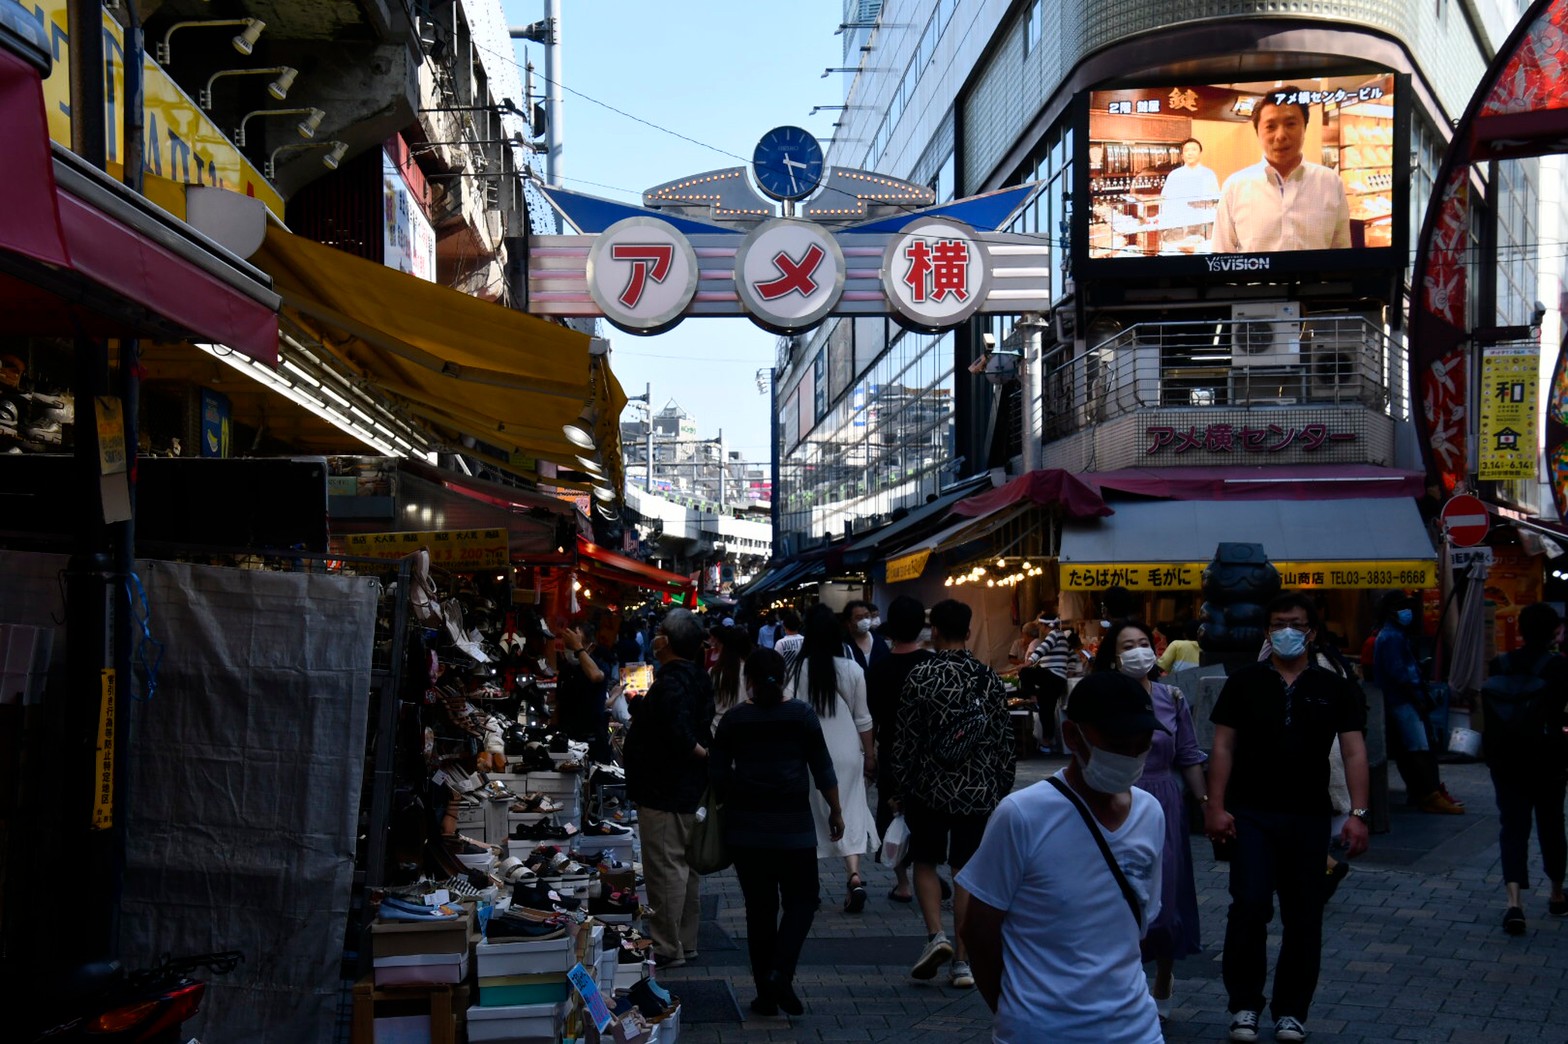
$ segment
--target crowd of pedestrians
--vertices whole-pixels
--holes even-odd
[[[1178,962],[1201,949],[1190,835],[1194,819],[1230,867],[1222,968],[1233,1041],[1258,1041],[1268,1012],[1275,1041],[1305,1041],[1319,970],[1324,905],[1370,839],[1365,697],[1348,665],[1325,640],[1311,599],[1287,593],[1266,606],[1267,636],[1257,661],[1231,668],[1209,718],[1215,730],[1209,754],[1200,748],[1191,705],[1164,668],[1193,662],[1196,631],[1109,620],[1090,664],[1074,634],[1046,616],[1027,625],[1010,656],[1020,667],[1020,691],[1038,698],[1044,718],[1060,700],[1059,744],[1070,760],[1054,777],[1014,793],[1016,743],[1002,679],[970,650],[972,611],[964,602],[894,599],[884,620],[872,602],[769,613],[750,630],[727,618],[709,634],[693,613],[672,609],[646,633],[600,634],[599,643],[635,647],[659,663],[652,688],[632,704],[625,748],[628,794],[640,807],[650,934],[658,964],[668,967],[696,957],[700,881],[683,856],[705,786],[715,785],[724,806],[723,831],[742,888],[757,1015],[804,1012],[792,983],[802,946],[824,900],[854,917],[869,901],[861,866],[891,833],[894,885],[886,899],[917,906],[927,936],[909,974],[978,990],[995,1015],[995,1041],[1157,1041],[1172,1010]],[[1549,915],[1568,916],[1563,800],[1568,772],[1568,662],[1561,654],[1561,621],[1548,605],[1533,605],[1520,614],[1523,647],[1493,661],[1485,693],[1486,753],[1500,815],[1506,933],[1525,930],[1526,853],[1533,818],[1550,887]],[[1367,648],[1368,673],[1383,691],[1392,748],[1413,801],[1429,812],[1463,811],[1438,779],[1423,688],[1409,643],[1411,603],[1397,595],[1382,603],[1382,627]],[[843,866],[842,899],[824,899],[821,860]],[[1266,937],[1277,906],[1282,936],[1270,991]]]

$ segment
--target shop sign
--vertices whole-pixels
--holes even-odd
[[[696,294],[699,277],[697,255],[685,237],[669,223],[655,218],[633,217],[615,223],[595,239],[588,253],[586,273],[589,292],[604,315],[619,327],[641,333],[656,333],[676,323]]]
[[[1461,547],[1451,548],[1449,554],[1449,565],[1456,569],[1466,569],[1477,562],[1489,566],[1496,560],[1491,547],[1484,546],[1477,547]]]
[[[1371,589],[1400,587],[1422,589],[1436,586],[1436,564],[1428,560],[1389,561],[1272,562],[1280,575],[1282,586],[1289,589]],[[1062,563],[1059,568],[1059,589],[1093,591],[1118,586],[1134,591],[1201,590],[1203,573],[1209,562],[1181,563]]]
[[[387,266],[428,281],[434,281],[436,277],[435,236],[433,229],[394,159],[383,150],[383,262]]]
[[[1539,349],[1537,345],[1488,347],[1484,349],[1482,363],[1478,474],[1479,480],[1535,479],[1537,475],[1538,389]]]
[[[791,333],[813,327],[829,315],[840,298],[846,276],[844,254],[835,237],[822,226],[791,219],[775,219],[759,226],[744,237],[735,256],[734,284],[742,306],[757,324],[780,333]]]
[[[978,235],[965,224],[945,218],[922,218],[912,222],[889,240],[883,256],[882,277],[887,300],[896,312],[917,327],[948,327],[976,313],[989,291],[989,257]]]
[[[100,471],[103,476],[128,472],[128,463],[122,405],[119,398],[111,396],[96,396],[95,401],[95,410]]]
[[[893,583],[917,579],[923,572],[931,553],[931,549],[924,549],[888,561],[886,568],[886,582]]]
[[[117,673],[113,668],[101,669],[99,732],[95,746],[95,782],[90,828],[96,830],[110,829],[113,824],[114,776],[114,743],[117,708]]]
[[[200,391],[201,425],[199,455],[204,458],[227,458],[230,454],[231,418],[231,404],[228,396],[204,387]]]
[[[509,534],[504,528],[478,530],[351,534],[345,537],[346,553],[353,556],[389,560],[400,559],[424,547],[428,547],[431,565],[459,571],[505,568],[509,562]]]
[[[216,125],[148,54],[143,60],[145,171],[179,183],[222,188],[259,198],[278,219],[285,217],[283,199]],[[24,6],[40,21],[52,42],[54,63],[50,75],[42,82],[51,140],[69,150],[72,144],[70,91],[71,65],[67,0],[33,0]],[[107,171],[117,178],[122,170],[124,118],[119,105],[124,96],[124,47],[122,27],[106,10],[103,17],[106,88],[105,117],[109,130]]]
[[[1150,457],[1167,451],[1178,456],[1194,450],[1204,454],[1244,452],[1274,454],[1293,447],[1304,453],[1310,453],[1331,444],[1356,441],[1356,432],[1332,430],[1328,424],[1315,422],[1297,425],[1261,424],[1257,426],[1222,423],[1203,426],[1191,425],[1184,430],[1173,426],[1148,425],[1145,436],[1150,440],[1143,454]]]

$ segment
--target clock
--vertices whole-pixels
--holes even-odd
[[[824,156],[821,146],[807,130],[793,126],[780,126],[766,132],[756,146],[752,160],[756,181],[765,195],[780,200],[799,200],[809,195],[820,185],[824,172]]]

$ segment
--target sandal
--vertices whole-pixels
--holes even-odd
[[[850,883],[844,907],[845,912],[852,914],[862,912],[867,899],[867,892],[860,874],[854,873],[849,876]]]
[[[905,904],[911,904],[914,900],[913,894],[905,895],[899,895],[895,887],[888,892],[888,900],[898,903]]]

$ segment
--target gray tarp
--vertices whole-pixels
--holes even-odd
[[[246,961],[232,974],[211,980],[202,1015],[185,1032],[219,1042],[332,1040],[340,987],[339,968],[353,873],[378,589],[367,579],[203,567],[143,560],[139,565],[151,612],[151,632],[165,647],[151,703],[122,702],[131,728],[124,768],[130,801],[121,947],[127,967],[147,966],[163,954],[183,955],[228,949],[244,950]],[[0,554],[0,583],[13,611],[23,603],[37,608],[40,623],[59,610],[61,556]],[[69,654],[59,633],[54,650],[56,661]]]

